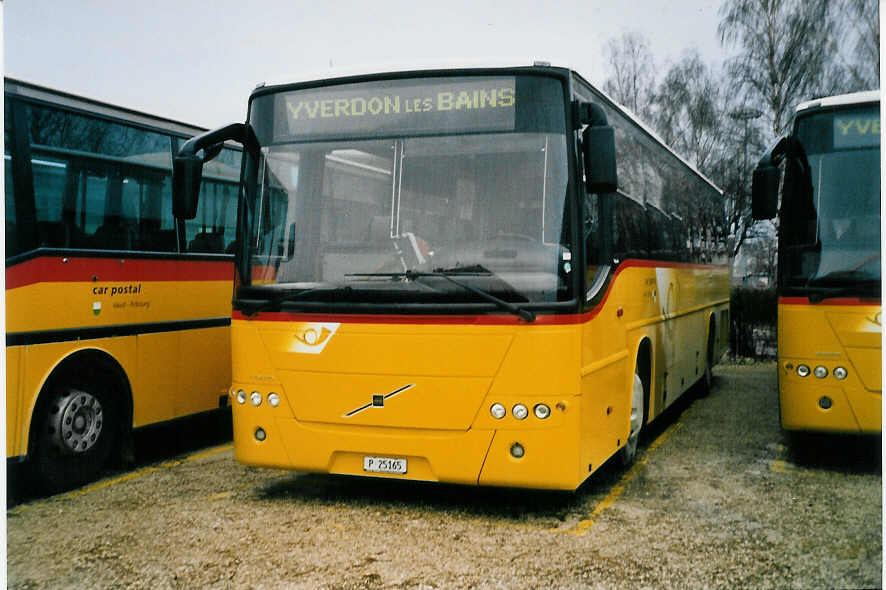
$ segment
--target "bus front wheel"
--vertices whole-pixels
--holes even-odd
[[[639,374],[635,372],[633,379],[631,395],[630,424],[630,431],[629,436],[624,446],[620,449],[619,454],[620,461],[623,466],[630,465],[635,459],[637,452],[640,433],[643,424],[644,416],[644,411],[645,393],[642,379]]]
[[[53,493],[76,487],[96,478],[116,444],[120,421],[117,406],[107,384],[99,382],[91,384],[79,383],[61,384],[53,387],[37,418],[37,431],[34,440],[34,452],[31,458],[35,482],[42,491]]]

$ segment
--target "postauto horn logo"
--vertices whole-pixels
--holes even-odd
[[[295,334],[290,348],[290,352],[309,354],[320,354],[324,349],[341,324],[337,323],[303,323],[295,325]]]

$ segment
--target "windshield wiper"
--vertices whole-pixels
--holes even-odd
[[[424,271],[407,270],[402,272],[360,273],[352,273],[345,276],[360,277],[388,277],[393,279],[400,278],[414,281],[426,277],[442,278],[494,304],[500,308],[516,315],[528,323],[533,322],[536,317],[535,313],[456,279],[452,275],[460,275],[495,276],[492,272],[479,265],[456,267],[448,269],[440,268],[430,272]]]
[[[350,286],[345,287],[323,288],[313,287],[295,291],[288,291],[253,305],[244,305],[244,312],[247,317],[253,316],[260,312],[275,309],[279,309],[282,303],[298,300],[309,294],[314,294],[320,291],[336,291],[340,290],[348,292],[352,290]]]
[[[808,298],[811,303],[819,303],[826,299],[830,299],[847,296],[858,296],[860,291],[865,291],[864,287],[857,285],[851,286],[831,287],[815,286],[807,285],[804,289],[809,291]],[[877,291],[878,285],[869,289],[871,291]]]

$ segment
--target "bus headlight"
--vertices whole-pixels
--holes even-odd
[[[536,417],[543,420],[549,417],[551,413],[550,407],[545,404],[536,404],[534,407],[534,413]]]
[[[246,403],[246,392],[242,389],[237,391],[236,396],[237,403],[244,404]]]
[[[828,373],[828,371],[826,367],[820,365],[816,366],[813,373],[816,378],[822,379],[826,377]]]
[[[834,369],[833,374],[834,377],[839,380],[845,380],[848,375],[847,370],[843,367],[839,366]]]
[[[500,403],[496,403],[491,406],[490,411],[491,415],[496,419],[502,419],[506,414],[506,410],[504,406]]]
[[[806,377],[810,374],[810,370],[808,366],[804,364],[802,364],[797,366],[797,374],[801,377]]]
[[[260,393],[256,391],[255,391],[251,393],[250,400],[251,404],[256,407],[260,406],[260,405],[262,401],[262,397]]]
[[[270,393],[268,396],[268,404],[272,407],[276,407],[279,405],[280,401],[278,394],[274,393]]]
[[[512,409],[512,413],[515,418],[519,420],[524,420],[528,415],[528,410],[526,406],[522,404],[516,404]]]

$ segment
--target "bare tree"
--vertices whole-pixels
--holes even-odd
[[[751,172],[757,157],[765,148],[762,130],[756,122],[761,113],[745,107],[732,105],[721,120],[723,132],[720,156],[711,163],[710,174],[724,191],[723,215],[730,232],[735,238],[732,254],[735,257],[746,243],[754,238],[768,238],[766,230],[754,221],[752,217],[750,188]]]
[[[642,34],[635,32],[627,32],[619,38],[610,40],[603,49],[613,75],[605,81],[603,88],[610,96],[646,121],[651,120],[651,110],[652,98],[655,85],[655,73],[654,62],[647,40]]]
[[[655,114],[653,124],[666,143],[673,147],[703,172],[708,173],[713,162],[721,156],[724,127],[722,123],[726,108],[725,101],[720,82],[716,80],[710,70],[702,61],[697,51],[691,51],[684,54],[683,58],[669,69],[654,95]]]
[[[879,88],[880,81],[879,38],[880,27],[877,0],[844,0],[841,21],[844,25],[847,42],[852,45],[850,62],[846,66],[851,87],[846,90],[867,90]]]
[[[747,97],[750,103],[761,105],[774,137],[783,133],[788,125],[791,111],[796,104],[813,97],[833,93],[839,83],[832,57],[837,53],[836,34],[837,30],[832,1],[828,0],[727,0],[721,9],[722,18],[718,31],[723,45],[738,45],[739,54],[727,62],[728,72],[738,92]]]

